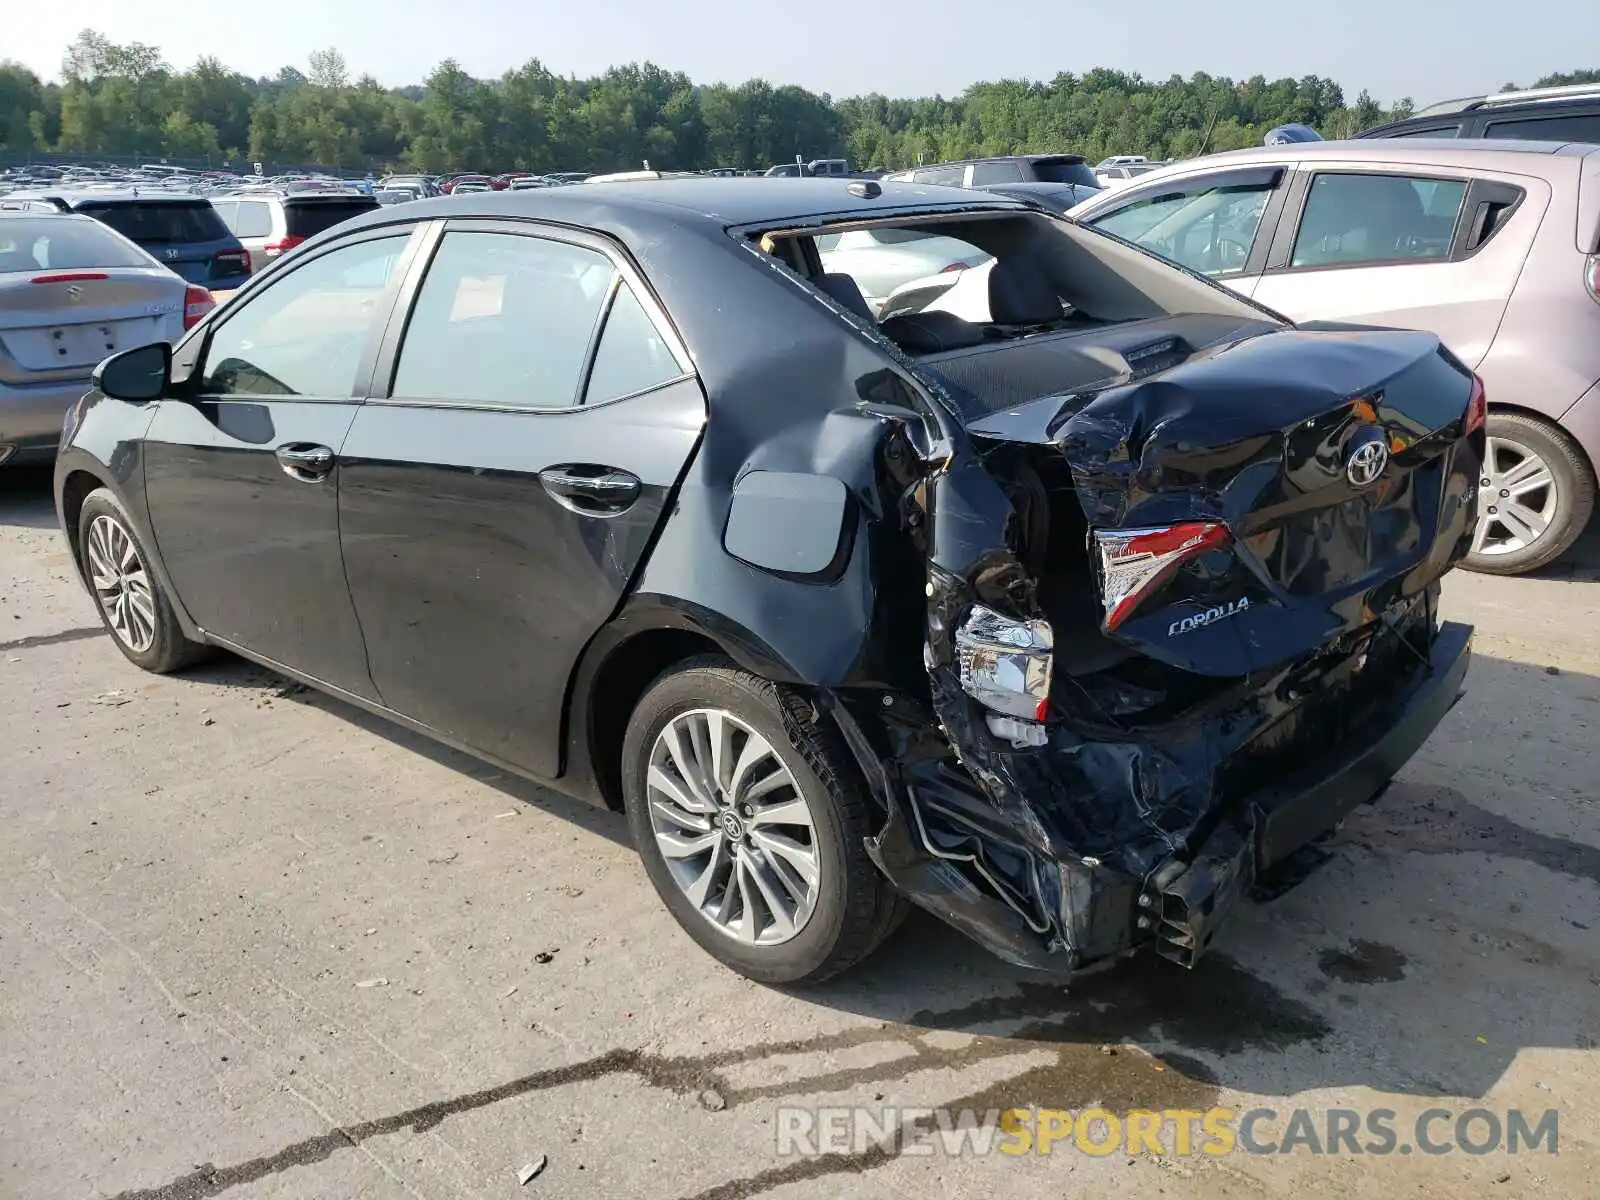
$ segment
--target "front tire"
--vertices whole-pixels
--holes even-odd
[[[118,649],[134,664],[156,674],[168,673],[194,663],[207,654],[210,648],[185,638],[163,586],[150,569],[150,556],[138,537],[133,524],[114,492],[102,487],[86,496],[78,520],[78,547],[82,570],[107,630]]]
[[[1518,575],[1541,568],[1565,553],[1585,530],[1596,501],[1596,479],[1582,453],[1565,433],[1546,421],[1516,412],[1491,411],[1488,416],[1485,462],[1480,481],[1479,509],[1471,549],[1463,564],[1469,570],[1500,575]]]
[[[850,967],[871,953],[905,913],[898,897],[872,864],[862,844],[871,831],[871,807],[843,741],[799,695],[713,658],[701,658],[661,678],[642,696],[631,717],[623,745],[623,790],[629,824],[651,882],[677,922],[709,954],[751,979],[768,984],[814,984]]]

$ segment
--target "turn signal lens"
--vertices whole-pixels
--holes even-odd
[[[1228,543],[1229,535],[1226,525],[1214,522],[1184,522],[1167,527],[1112,531],[1095,531],[1093,535],[1099,558],[1101,592],[1105,616],[1103,628],[1107,633],[1116,629],[1184,562]]]
[[[955,643],[962,687],[973,698],[994,712],[1042,723],[1047,718],[1052,668],[1053,633],[1046,621],[1021,621],[1009,618],[978,604],[956,631]]]
[[[1485,426],[1487,413],[1485,389],[1480,378],[1474,375],[1466,413],[1464,434],[1469,435]]]

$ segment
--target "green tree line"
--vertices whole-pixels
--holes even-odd
[[[351,168],[390,166],[421,170],[611,170],[648,163],[657,168],[762,167],[796,157],[847,156],[860,166],[894,167],[981,154],[1070,151],[1096,159],[1114,153],[1166,158],[1255,145],[1273,125],[1301,121],[1334,138],[1411,112],[1409,97],[1386,109],[1364,91],[1349,103],[1337,82],[1319,77],[1235,80],[1203,73],[1157,81],[1110,69],[1058,74],[1047,82],[1007,80],[974,84],[957,96],[897,100],[877,94],[841,99],[756,79],[737,85],[703,85],[651,63],[618,66],[589,79],[557,75],[535,59],[494,79],[476,79],[447,58],[420,85],[388,89],[369,76],[352,77],[338,50],[315,51],[302,70],[286,66],[273,77],[250,78],[207,56],[183,71],[166,64],[156,46],[114,43],[97,31],[84,30],[65,51],[60,82],[44,81],[19,63],[0,61],[0,151],[99,156],[146,155],[240,163],[257,161]],[[1549,76],[1539,84],[1600,81],[1593,70]]]

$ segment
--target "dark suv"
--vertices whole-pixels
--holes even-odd
[[[35,203],[94,217],[130,240],[188,282],[223,291],[239,287],[252,273],[250,256],[206,198],[182,195],[121,194],[61,192],[27,198]]]
[[[1518,91],[1444,101],[1425,108],[1411,117],[1375,127],[1356,135],[1361,138],[1452,137],[1600,143],[1600,85],[1594,83]]]

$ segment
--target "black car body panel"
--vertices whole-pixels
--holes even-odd
[[[361,399],[313,435],[338,449],[336,497],[249,515],[293,483],[235,453],[212,470],[167,448],[204,444],[197,434],[154,437],[152,422],[216,423],[204,406],[169,399],[147,409],[91,396],[71,418],[57,472],[58,507],[68,531],[87,478],[115,487],[149,530],[147,499],[199,486],[191,545],[158,536],[163,577],[205,599],[208,614],[180,612],[182,621],[408,724],[577,795],[617,803],[615,752],[628,703],[658,671],[709,647],[805,698],[850,745],[879,810],[868,853],[904,893],[1012,962],[1075,971],[1146,945],[1192,964],[1229,904],[1280,861],[1380,790],[1458,696],[1470,633],[1437,621],[1438,578],[1465,552],[1483,438],[1466,423],[1473,380],[1428,334],[1299,331],[1198,279],[1200,312],[1047,333],[1011,345],[1008,369],[978,362],[995,347],[914,356],[761,247],[826,224],[896,215],[1011,217],[1101,238],[1000,199],[920,185],[851,193],[841,181],[684,180],[485,194],[379,210],[311,240],[295,256],[385,232],[412,231],[418,261],[406,266]],[[667,317],[694,373],[641,395],[563,412],[509,412],[400,402],[388,395],[387,376],[429,240],[471,222],[524,223],[606,243]],[[964,681],[957,643],[979,607],[1054,627],[1055,674],[1031,743],[1000,731]],[[1234,540],[1182,566],[1114,630],[1100,610],[1092,551],[1096,530],[1175,521],[1226,524]],[[625,468],[640,481],[638,508],[619,517],[564,508],[540,483],[553,463]],[[1380,487],[1355,488],[1343,477],[1352,447],[1381,436],[1393,466]],[[780,502],[811,527],[791,544],[763,546],[756,531]],[[255,415],[257,444],[274,446],[301,418],[272,402]],[[1244,598],[1249,608],[1174,635],[1182,619]],[[285,650],[248,622],[273,607]],[[174,352],[191,367],[208,322]],[[273,284],[277,270],[246,287],[234,304]],[[337,592],[314,614],[306,591]]]

